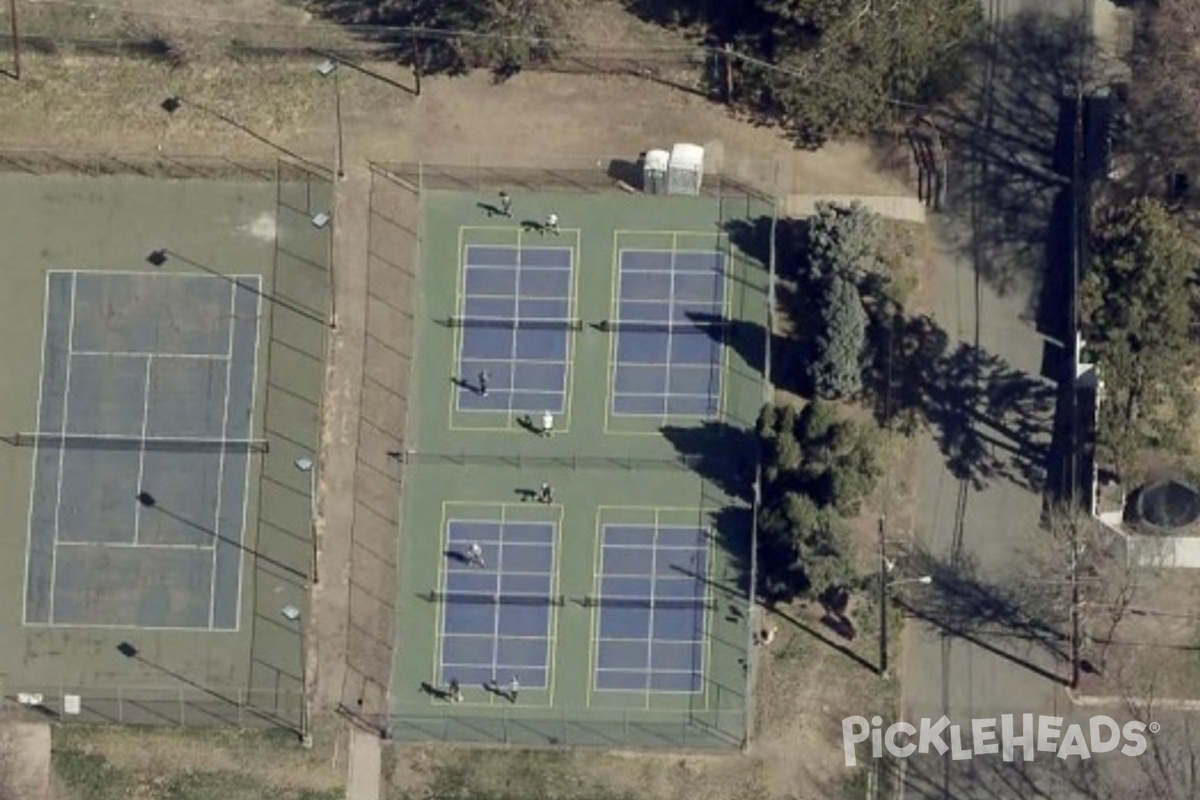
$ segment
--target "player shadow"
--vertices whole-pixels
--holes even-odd
[[[420,686],[421,692],[437,700],[449,701],[451,697],[450,692],[445,689],[435,686],[428,682],[422,682]]]
[[[501,208],[491,203],[480,201],[476,203],[477,207],[486,213],[489,218],[498,217],[511,218],[511,213],[507,213]]]
[[[524,430],[539,437],[543,435],[543,430],[535,423],[531,415],[525,414],[516,418],[517,425]]]
[[[444,551],[444,556],[451,561],[463,565],[468,565],[470,562],[464,552],[449,549]]]
[[[519,487],[513,491],[519,498],[521,502],[541,502],[541,492],[537,489],[525,487]]]
[[[450,378],[451,384],[457,388],[469,391],[477,395],[482,395],[481,387],[477,383],[473,383],[463,378],[455,376]]]
[[[520,226],[524,232],[529,232],[543,234],[546,232],[546,228],[543,222],[537,220],[525,219],[520,222]]]

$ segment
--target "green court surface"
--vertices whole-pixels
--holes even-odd
[[[772,214],[771,204],[759,200],[544,193],[515,196],[512,219],[487,212],[495,196],[423,191],[415,367],[405,462],[397,606],[397,650],[393,664],[391,735],[398,739],[612,747],[736,748],[746,737],[747,587],[751,541],[752,427],[762,402],[768,271],[753,235]],[[706,335],[656,334],[618,346],[619,333],[600,324],[654,307],[657,290],[672,304],[692,279],[622,273],[622,264],[683,263],[678,253],[692,253],[700,266],[719,252],[718,285],[707,298]],[[535,300],[516,307],[519,318],[571,320],[565,331],[464,326],[457,318],[512,314],[512,296]],[[616,399],[627,383],[648,384],[678,372],[680,389]],[[649,366],[630,363],[660,346],[692,350],[677,370],[672,356]],[[540,266],[519,276],[491,267],[519,249]],[[495,347],[503,354],[488,368],[489,394],[481,396],[475,356]],[[476,570],[461,561],[464,546],[478,537],[488,562]],[[561,232],[540,234],[533,224],[558,213]],[[636,601],[688,594],[677,607],[668,599],[652,612]],[[553,411],[553,435],[539,436],[543,410]],[[633,598],[632,609],[604,605],[598,597]],[[452,679],[460,682],[461,701],[452,703],[445,693]],[[552,485],[552,504],[537,502],[543,482]],[[505,694],[512,677],[521,678],[518,697]]]
[[[303,672],[300,624],[282,612],[293,604],[304,618],[311,558],[310,477],[295,462],[316,453],[327,326],[329,228],[314,227],[310,217],[329,208],[330,184],[295,168],[271,165],[230,180],[159,180],[146,177],[0,174],[0,214],[6,230],[0,298],[0,350],[6,365],[5,391],[0,396],[0,499],[9,512],[0,536],[10,557],[0,565],[6,612],[0,616],[0,674],[6,699],[22,698],[65,720],[154,724],[300,726]],[[54,445],[59,432],[106,439]]]

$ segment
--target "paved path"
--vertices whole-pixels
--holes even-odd
[[[350,739],[348,763],[349,767],[346,800],[380,800],[383,796],[381,789],[381,742],[378,736],[353,728]]]
[[[946,248],[937,255],[934,317],[956,346],[961,343],[1034,380],[1040,380],[1047,346],[1054,346],[1035,329],[1031,314],[1050,269],[1062,269],[1060,260],[1044,266],[1045,240],[1054,238],[1050,212],[1054,188],[1032,189],[1020,197],[993,188],[1011,181],[999,159],[982,156],[959,163],[959,182],[992,189],[960,198],[951,219],[935,218],[945,240],[976,243],[974,247]],[[948,718],[967,727],[971,720],[1025,713],[1062,716],[1071,721],[1091,715],[1073,704],[1062,687],[1069,667],[1043,647],[1010,632],[994,630],[966,635],[957,630],[913,621],[906,628],[903,661],[904,687],[901,713],[908,720]],[[933,437],[926,437],[920,448],[919,505],[915,537],[937,559],[965,570],[971,564],[980,583],[1006,586],[1026,556],[1014,541],[1038,527],[1042,495],[1003,477],[984,478],[980,485],[955,476]],[[1040,795],[1069,800],[1082,795],[1057,759],[1040,757],[1035,765],[1015,766],[990,755],[953,763],[949,757],[925,756],[906,760],[899,796],[927,798],[980,798],[1016,800]],[[1022,139],[1009,97],[1031,76],[1006,74],[999,68],[985,70],[974,136],[986,151],[1001,136],[1016,142],[1053,141],[1053,131],[1033,131]],[[1091,12],[1079,2],[984,0],[995,32],[1013,15],[1026,11]],[[1029,153],[1006,152],[1010,165],[1037,151],[1031,146]],[[989,421],[971,417],[971,430],[982,433]],[[978,363],[964,382],[983,383]],[[1055,103],[1055,99],[1025,96],[1027,103]],[[1013,268],[997,281],[1000,261]],[[1012,217],[1019,222],[997,227],[994,220]],[[969,617],[980,612],[965,606],[960,612]],[[1029,229],[1013,230],[1023,217]]]

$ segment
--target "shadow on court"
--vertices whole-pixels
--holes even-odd
[[[137,496],[137,500],[143,507],[164,515],[192,529],[202,533],[213,539],[233,546],[243,552],[251,555],[263,562],[279,568],[283,571],[299,578],[303,581],[307,581],[308,577],[306,573],[263,554],[246,545],[242,542],[223,535],[180,514],[163,507],[155,497],[148,492],[142,491]]]

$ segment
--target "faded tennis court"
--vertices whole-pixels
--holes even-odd
[[[250,449],[263,449],[251,441],[260,299],[260,276],[159,275],[53,271],[48,274],[40,399],[36,431],[18,436],[35,448],[25,612],[26,623],[236,630],[240,600],[241,559]]]
[[[515,194],[512,220],[481,213],[489,196],[427,188],[422,194],[422,242],[413,405],[406,440],[396,622],[399,638],[392,671],[390,732],[395,738],[577,746],[732,747],[746,736],[748,651],[747,598],[752,511],[749,487],[753,456],[740,432],[752,426],[761,403],[768,268],[741,248],[752,220],[772,214],[770,202],[742,198],[651,198],[576,192]],[[537,222],[553,211],[562,221],[559,235],[537,233]],[[553,428],[544,436],[542,417],[549,415]]]
[[[329,181],[298,168],[270,162],[259,165],[197,165],[193,179],[0,173],[0,212],[10,224],[0,321],[0,353],[6,358],[9,390],[0,396],[0,500],[17,512],[6,536],[13,559],[0,566],[0,577],[12,592],[11,612],[0,619],[0,634],[13,645],[0,655],[6,696],[32,698],[57,719],[152,724],[299,726],[304,683],[301,630],[311,566],[311,498],[318,439],[328,305],[328,229],[312,221],[329,206]]]

